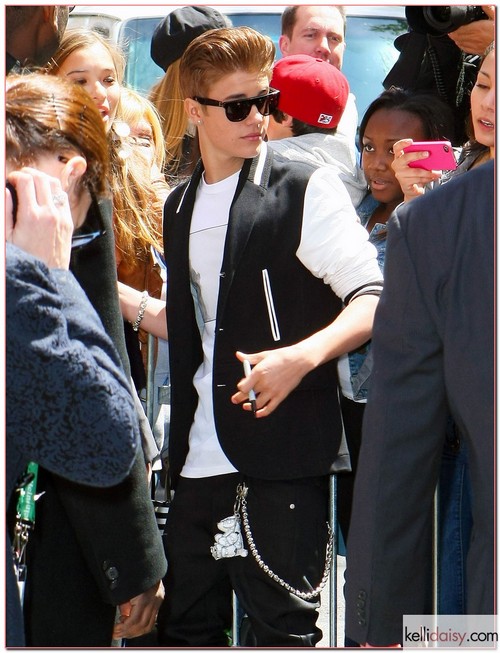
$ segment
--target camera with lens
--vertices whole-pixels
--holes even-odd
[[[428,34],[432,36],[440,36],[445,35],[457,29],[462,26],[476,21],[483,20],[488,18],[480,6],[474,6],[457,5],[453,6],[430,6],[426,7],[418,6],[406,6],[405,11],[409,27],[414,31],[423,34]]]

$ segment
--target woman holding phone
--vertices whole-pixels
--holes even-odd
[[[73,229],[84,221],[91,194],[102,195],[107,190],[102,180],[108,166],[106,139],[97,109],[90,102],[86,92],[58,79],[48,80],[43,74],[9,75],[5,98],[6,178],[8,186],[5,197],[6,219],[6,447],[7,460],[6,503],[15,497],[16,481],[29,461],[34,461],[60,477],[96,488],[116,485],[129,473],[140,446],[138,422],[129,384],[116,351],[92,306],[69,269],[72,244],[84,246],[83,242],[72,241]],[[7,564],[7,646],[24,646],[23,622],[12,565]],[[12,559],[9,545],[6,560]],[[28,563],[28,579],[32,570]]]
[[[471,109],[467,127],[470,138],[463,148],[455,171],[444,174],[439,170],[428,170],[424,168],[411,167],[409,162],[421,161],[428,157],[424,147],[421,152],[411,152],[407,150],[408,146],[415,145],[412,139],[407,137],[394,144],[394,160],[392,166],[404,195],[404,201],[408,201],[425,193],[426,185],[432,182],[444,183],[457,174],[461,174],[489,160],[494,159],[495,153],[495,95],[496,91],[495,76],[495,47],[493,41],[485,52],[476,82],[470,95]]]

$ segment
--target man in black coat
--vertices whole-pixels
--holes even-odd
[[[346,634],[355,641],[381,647],[403,642],[403,614],[428,614],[428,575],[433,497],[438,477],[448,414],[452,416],[467,442],[472,488],[473,531],[467,562],[467,614],[494,614],[495,556],[494,344],[495,254],[494,162],[489,162],[396,210],[389,225],[384,289],[376,315],[373,336],[374,369],[370,398],[367,406],[347,551]]]
[[[151,629],[163,596],[162,578],[166,570],[166,562],[147,484],[146,465],[141,451],[128,478],[114,488],[93,490],[42,471],[39,484],[46,493],[37,504],[36,526],[31,541],[25,604],[26,633],[28,645],[36,646],[109,646],[112,640],[116,606],[121,606],[125,615],[132,608],[128,623],[118,629],[119,634],[129,638],[143,634]],[[119,310],[110,205],[106,202],[92,205],[84,227],[91,230],[100,226],[107,232],[92,243],[74,252],[70,267],[99,315],[121,356],[125,370],[129,372],[123,333],[123,321]]]

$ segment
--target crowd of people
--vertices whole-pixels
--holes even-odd
[[[361,118],[341,65],[348,42],[344,7],[296,5],[283,9],[279,59],[272,39],[248,27],[233,27],[227,17],[211,7],[178,7],[161,20],[152,37],[151,58],[166,72],[147,97],[123,85],[125,60],[117,46],[94,30],[67,28],[71,6],[6,6],[6,257],[7,647],[107,647],[122,641],[126,646],[229,647],[235,594],[247,624],[244,645],[260,647],[314,647],[323,637],[317,622],[322,590],[331,569],[333,541],[340,533],[345,543],[346,646],[401,646],[404,614],[493,614],[495,610],[494,415],[494,212],[495,78],[494,7],[484,6],[482,16],[444,35],[452,55],[479,55],[463,123],[464,99],[455,105],[421,77],[403,79],[407,50],[386,79],[400,79],[375,98]],[[418,167],[429,154],[404,150],[419,141],[452,141],[458,166],[449,172]],[[328,523],[331,474],[337,475],[338,524]],[[166,524],[159,530],[152,497],[170,497]],[[437,602],[433,602],[433,515],[437,506]]]

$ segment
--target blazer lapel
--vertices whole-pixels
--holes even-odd
[[[167,302],[169,306],[169,314],[176,315],[177,319],[166,319],[170,329],[175,324],[189,340],[189,331],[197,322],[197,314],[192,295],[190,275],[189,250],[190,226],[197,189],[203,168],[198,164],[190,180],[176,201],[175,205],[170,207],[164,218],[164,245],[167,268]],[[195,329],[198,339],[199,337],[199,329]]]
[[[172,269],[172,274],[177,274],[180,270],[185,280],[185,274],[189,280],[189,247],[190,227],[197,190],[203,169],[200,162],[199,162],[195,169],[191,178],[184,189],[175,207],[172,208],[168,216],[168,222],[164,226],[164,247],[169,265]]]

